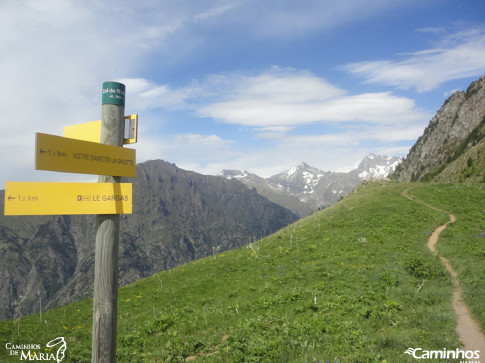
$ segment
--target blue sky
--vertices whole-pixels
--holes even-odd
[[[112,80],[126,84],[126,114],[139,113],[140,127],[136,161],[163,159],[183,168],[206,174],[216,174],[223,169],[241,169],[268,177],[303,162],[323,170],[348,171],[370,152],[404,157],[448,96],[456,90],[465,90],[472,81],[485,74],[485,3],[480,0],[373,0],[314,1],[310,0],[245,0],[137,1],[1,0],[0,5],[0,107],[2,115],[0,119],[1,189],[6,181],[63,181],[90,180],[94,177],[34,170],[34,132],[62,135],[63,126],[100,119],[102,82]]]

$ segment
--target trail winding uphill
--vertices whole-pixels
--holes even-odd
[[[458,276],[447,258],[440,256],[439,257],[451,275],[455,286],[455,290],[452,299],[452,304],[457,316],[457,331],[464,346],[464,350],[479,350],[481,357],[485,358],[485,335],[481,330],[479,325],[472,316],[470,311],[462,298],[462,289],[459,282]],[[404,197],[438,211],[448,214],[450,218],[448,222],[436,228],[432,233],[427,242],[428,248],[436,255],[438,255],[436,247],[441,232],[447,228],[448,224],[456,222],[456,217],[448,212],[431,205],[409,194],[409,189],[405,189],[402,194]]]

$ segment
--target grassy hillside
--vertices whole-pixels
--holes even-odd
[[[373,183],[363,187],[335,205],[312,215],[256,243],[157,274],[121,289],[118,302],[118,362],[125,362],[382,362],[414,362],[414,358],[403,353],[409,347],[428,349],[454,349],[460,346],[455,329],[455,316],[450,302],[453,286],[439,259],[426,250],[425,242],[434,228],[448,220],[447,215],[405,198],[400,194],[407,187],[422,199],[454,212],[459,220],[446,231],[446,242],[437,246],[445,254],[457,257],[450,259],[459,272],[469,276],[466,285],[470,301],[476,300],[475,312],[485,297],[483,262],[485,255],[483,232],[485,185],[473,185]],[[67,340],[66,362],[85,362],[90,360],[92,300],[88,299],[65,307],[14,321],[0,322],[0,361],[15,362],[20,358],[9,356],[4,344],[43,344],[61,335]]]

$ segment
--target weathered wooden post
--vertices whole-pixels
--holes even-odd
[[[117,303],[118,269],[119,240],[120,228],[120,214],[111,215],[97,215],[96,226],[95,267],[92,340],[92,362],[116,362]],[[125,85],[115,82],[103,82],[101,143],[117,146],[123,146],[124,128]],[[119,183],[121,178],[114,176],[106,176],[100,175],[97,180],[101,183]]]

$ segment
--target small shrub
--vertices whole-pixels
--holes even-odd
[[[444,270],[439,261],[437,257],[430,256],[428,257],[413,256],[406,261],[405,265],[405,269],[414,277],[418,279],[429,279],[438,278],[444,276],[445,274]]]

